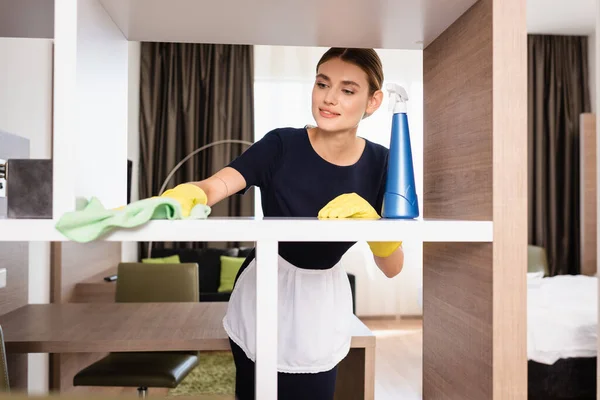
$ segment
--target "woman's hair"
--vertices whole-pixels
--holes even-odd
[[[361,68],[366,73],[371,94],[382,88],[384,77],[382,64],[378,55],[373,49],[359,48],[340,48],[334,47],[331,48],[323,54],[316,67],[317,71],[320,65],[331,59],[338,58],[346,62],[351,63]]]

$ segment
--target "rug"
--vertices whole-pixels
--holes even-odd
[[[190,396],[202,394],[219,394],[234,395],[235,385],[235,367],[232,354],[231,352],[200,352],[199,359],[199,365],[193,370],[188,375],[180,384],[176,389],[169,390],[168,396]]]

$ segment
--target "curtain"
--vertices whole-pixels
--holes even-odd
[[[590,110],[590,97],[589,93],[587,37],[579,36],[528,35],[528,210],[529,220],[528,243],[544,247],[547,251],[550,275],[580,273],[580,209],[579,205],[580,191],[579,168],[579,115]]]
[[[140,199],[157,195],[165,179],[175,165],[191,152],[204,145],[224,139],[254,140],[254,112],[253,81],[254,67],[252,46],[244,45],[177,43],[154,43],[142,42],[141,47],[140,95]],[[248,147],[240,144],[220,144],[201,152],[184,163],[170,180],[167,190],[182,182],[202,180],[224,167]],[[254,193],[251,189],[244,196],[234,195],[212,207],[211,216],[254,216]],[[236,246],[240,243],[191,243],[152,243],[153,248],[192,248]],[[141,255],[146,256],[147,246],[141,244]]]

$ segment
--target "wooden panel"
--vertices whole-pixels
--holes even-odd
[[[424,51],[424,218],[493,219],[492,87],[492,1],[482,0],[477,3],[430,45]],[[493,281],[492,244],[447,243],[424,243],[423,286],[423,399],[493,399],[493,340],[492,333]]]
[[[7,287],[0,289],[0,314],[5,314],[18,308],[27,305],[28,301],[28,295],[29,245],[27,242],[20,242],[12,243],[0,242],[0,268],[6,268],[7,272]],[[12,390],[18,392],[27,390],[27,355],[13,354],[7,357],[7,361],[9,372],[9,379]]]
[[[581,215],[581,273],[585,275],[595,275],[597,270],[597,159],[596,152],[597,148],[596,131],[596,115],[588,112],[580,115],[580,169],[581,191],[581,201],[580,205]]]
[[[110,268],[116,268],[121,259],[121,243],[98,241],[84,244],[73,242],[52,242],[51,247],[51,303],[64,303],[91,300],[97,298],[97,293],[78,291],[78,284],[95,277]],[[74,375],[86,366],[98,360],[108,353],[100,352],[98,353],[64,354],[50,354],[50,384],[52,389],[66,394],[74,390],[72,383]]]
[[[492,51],[491,2],[486,0],[477,3],[423,51],[424,116],[424,187],[423,214],[425,218],[480,220],[492,220]]]
[[[423,393],[424,399],[448,398],[453,399],[492,399],[492,354],[492,244],[464,243],[424,243],[424,255],[423,332]]]
[[[527,397],[526,319],[526,290],[527,120],[526,41],[525,0],[480,0],[424,51],[424,218],[492,219],[494,223],[494,244],[426,244],[424,248],[424,363],[423,386],[424,398],[498,399]]]
[[[93,277],[106,270],[111,268],[115,268],[121,260],[121,242],[114,242],[100,241],[88,243],[79,243],[67,241],[65,242],[53,242],[51,247],[52,257],[52,303],[65,303],[74,301],[76,285],[81,282]]]
[[[493,213],[494,231],[493,254],[493,334],[494,374],[493,389],[494,399],[514,399],[527,397],[527,284],[526,280],[527,262],[527,201],[528,158],[527,101],[527,45],[526,0],[493,0],[493,105]]]
[[[339,400],[351,399],[358,400],[365,400],[364,392],[365,394],[365,348],[359,349],[352,349],[346,357],[339,365],[338,370],[338,376],[336,380],[335,394],[334,399]]]
[[[114,303],[116,294],[116,281],[108,282],[104,280],[105,276],[117,275],[118,267],[112,267],[97,274],[76,284],[72,301],[76,303]]]

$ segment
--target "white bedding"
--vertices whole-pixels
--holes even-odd
[[[542,278],[540,274],[528,273],[528,359],[550,365],[562,358],[581,357],[595,357],[597,353],[598,282],[596,277],[577,275],[563,275],[552,277]]]

